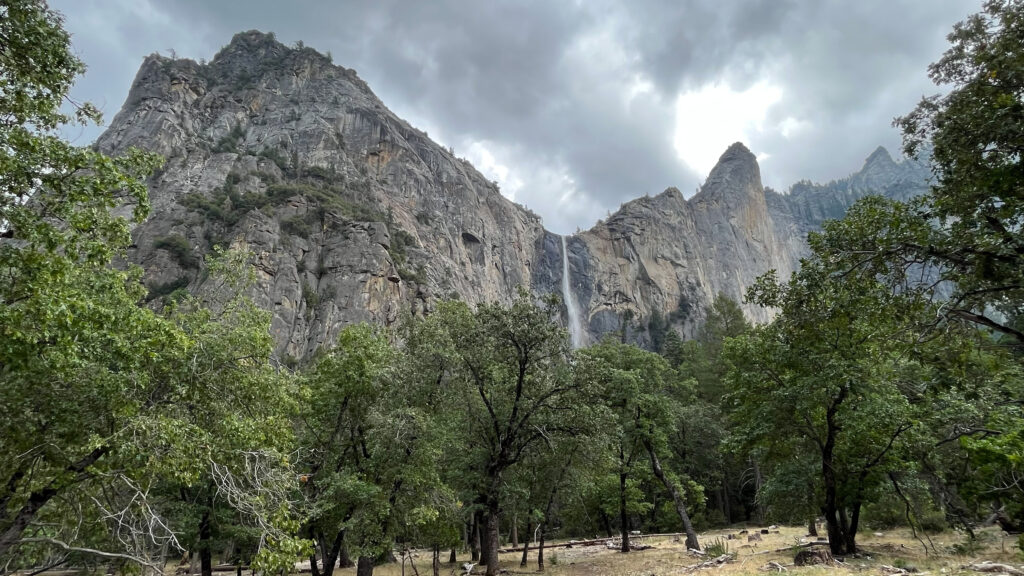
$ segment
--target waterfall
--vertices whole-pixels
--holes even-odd
[[[571,338],[572,349],[579,349],[583,344],[583,331],[578,310],[572,293],[570,279],[570,269],[569,265],[567,244],[565,236],[561,236],[563,263],[562,292],[564,302],[567,310],[568,320],[568,328]]]

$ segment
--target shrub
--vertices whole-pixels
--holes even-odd
[[[285,171],[289,170],[289,161],[286,155],[279,148],[263,148],[258,152],[258,156],[265,158],[273,162],[280,170]]]
[[[246,131],[240,124],[235,126],[217,142],[212,151],[218,153],[237,152],[239,144],[246,138]]]
[[[174,293],[180,289],[184,289],[189,283],[189,278],[186,276],[181,276],[173,280],[163,283],[158,283],[148,287],[149,291],[145,299],[147,303],[157,298]]]
[[[320,302],[320,296],[305,280],[302,284],[302,297],[306,307],[304,316],[307,321],[311,319]]]
[[[199,259],[192,251],[192,249],[187,239],[180,235],[175,234],[158,238],[153,245],[155,249],[161,249],[167,251],[178,263],[182,267],[188,269],[196,269],[199,265]]]
[[[716,539],[705,545],[705,551],[709,557],[718,557],[729,553],[728,542],[720,538],[716,538]]]
[[[310,225],[303,216],[296,215],[282,221],[281,226],[281,230],[287,233],[303,238],[308,239],[312,232],[312,229]]]

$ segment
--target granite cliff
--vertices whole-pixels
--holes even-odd
[[[204,291],[203,256],[217,244],[244,247],[254,254],[258,281],[252,296],[273,314],[272,329],[282,358],[302,359],[333,339],[344,324],[356,322],[395,323],[403,312],[425,314],[441,298],[459,298],[467,302],[508,301],[523,286],[537,294],[561,293],[567,279],[585,342],[625,327],[631,340],[650,343],[652,322],[692,335],[714,294],[723,293],[738,299],[757,276],[774,267],[783,277],[793,271],[806,250],[805,235],[827,218],[840,216],[854,200],[872,191],[900,197],[916,194],[925,186],[926,173],[916,163],[896,162],[881,148],[851,177],[822,186],[801,181],[786,195],[763,189],[756,158],[739,142],[727,149],[699,192],[687,201],[675,188],[631,201],[588,231],[564,239],[545,230],[538,216],[508,200],[477,170],[389,111],[357,74],[309,48],[288,48],[266,33],[240,33],[207,64],[152,55],[144,60],[124,105],[96,145],[110,154],[135,146],[163,154],[167,163],[149,182],[153,214],[135,230],[131,259],[142,266],[153,303],[182,291]],[[753,320],[767,320],[771,312],[747,306],[746,312]]]

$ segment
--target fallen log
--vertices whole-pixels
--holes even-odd
[[[828,541],[819,540],[813,542],[803,543],[770,550],[765,550],[751,554],[751,556],[756,555],[761,555],[765,554],[786,552],[798,549],[816,546],[828,546]]]
[[[546,543],[543,548],[570,548],[576,546],[591,546],[603,544],[615,540],[619,540],[622,536],[615,536],[593,539],[575,540],[559,543]],[[630,539],[641,539],[682,536],[686,533],[660,533],[658,534],[650,534],[632,535]],[[509,547],[499,549],[499,553],[521,552],[525,546]],[[539,547],[530,543],[529,548],[533,550]]]
[[[978,572],[1008,574],[1012,576],[1024,576],[1024,570],[1005,564],[984,561],[980,563],[973,563],[962,565],[960,569],[964,569]]]
[[[717,567],[727,563],[734,559],[734,555],[726,553],[728,554],[723,554],[715,558],[696,564],[683,567],[684,572],[691,572],[704,569]]]

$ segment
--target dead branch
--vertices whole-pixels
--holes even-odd
[[[145,559],[127,554],[109,552],[88,548],[71,546],[64,542],[55,539],[43,537],[32,537],[21,539],[18,543],[44,543],[59,547],[66,551],[71,552],[83,553],[107,558],[128,560],[148,567],[158,572],[162,572],[162,567],[154,564]]]

